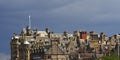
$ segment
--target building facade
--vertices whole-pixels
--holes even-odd
[[[70,34],[66,31],[65,31],[62,33],[55,33],[48,30],[50,29],[46,28],[45,31],[38,31],[37,29],[31,30],[31,28],[29,26],[25,28],[24,27],[20,34],[18,34],[14,33],[10,43],[11,47],[11,60],[82,60],[84,58],[96,58],[96,54],[104,54],[104,50],[109,52],[115,48],[114,46],[116,45],[115,40],[116,39],[110,39],[108,40],[103,32],[100,35],[100,36],[93,31],[92,31],[89,33],[88,33],[85,31],[74,31],[73,34]],[[107,45],[112,45],[110,46]],[[105,54],[107,54],[106,52]]]

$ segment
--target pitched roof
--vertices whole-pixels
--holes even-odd
[[[47,52],[44,53],[46,54],[64,54],[64,52],[56,45],[58,44],[55,44],[53,45],[49,48]]]

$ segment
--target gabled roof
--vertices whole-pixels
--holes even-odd
[[[46,54],[64,54],[64,52],[56,45],[58,44],[55,44],[53,45],[49,48],[47,52],[44,53]]]

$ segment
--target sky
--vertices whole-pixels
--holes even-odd
[[[32,29],[36,28],[39,30],[45,30],[46,26],[47,27],[52,31],[56,33],[61,33],[66,30],[67,31],[70,33],[73,33],[73,31],[78,30],[84,30],[89,32],[90,31],[94,31],[99,34],[101,32],[105,32],[106,35],[111,36],[115,34],[120,33],[120,26],[119,28],[120,22],[120,0],[0,0],[0,41],[1,39],[0,46],[0,56],[1,60],[7,60],[10,56],[10,44],[11,38],[13,35],[13,33],[21,34],[20,33],[22,29],[22,28],[28,26],[28,18],[29,14],[31,17],[31,27]]]

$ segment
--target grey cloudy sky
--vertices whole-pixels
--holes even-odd
[[[0,0],[0,36],[1,40],[0,45],[0,53],[2,53],[0,56],[3,54],[7,56],[9,56],[5,54],[10,54],[10,47],[9,43],[12,36],[14,32],[18,33],[19,34],[21,32],[22,28],[27,26],[28,24],[28,15],[31,15],[32,28],[38,28],[39,30],[43,30],[47,27],[49,27],[51,31],[57,32],[59,33],[64,31],[65,30],[66,30],[71,33],[72,33],[72,31],[81,29],[84,30],[89,31],[93,30],[97,32],[97,33],[104,32],[108,35],[111,36],[111,34],[114,34],[119,33],[120,29],[119,24],[120,26],[120,0]]]

